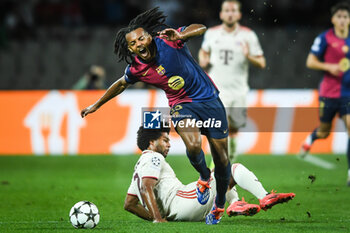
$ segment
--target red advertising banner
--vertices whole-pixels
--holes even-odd
[[[80,115],[80,110],[88,106],[101,97],[104,91],[0,91],[0,102],[3,110],[0,116],[0,155],[34,154],[39,155],[111,154],[129,154],[134,153],[138,150],[136,144],[136,133],[138,128],[142,123],[142,108],[153,107],[167,107],[167,101],[163,92],[152,90],[126,90],[124,93],[108,102],[96,112],[83,119]],[[238,152],[246,154],[293,154],[297,153],[302,142],[313,129],[318,126],[317,92],[313,90],[261,90],[250,92],[248,96],[248,118],[247,125],[237,136]],[[334,123],[334,132],[327,139],[316,141],[311,153],[345,153],[347,137],[341,121],[337,118]],[[185,154],[185,147],[179,136],[173,131],[171,135],[172,144],[171,153],[176,154]],[[208,146],[204,140],[204,148],[208,153]]]

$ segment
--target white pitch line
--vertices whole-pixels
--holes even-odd
[[[326,169],[331,170],[329,169],[334,169],[336,167],[335,164],[331,163],[314,156],[307,154],[304,158],[296,157],[303,161],[308,162],[316,166]]]

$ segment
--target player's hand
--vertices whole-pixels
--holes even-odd
[[[339,76],[342,72],[341,68],[339,64],[328,64],[328,69],[327,69],[329,73],[335,76]]]
[[[247,42],[243,42],[241,43],[242,49],[242,51],[245,57],[248,57],[249,53],[249,47]]]
[[[97,107],[93,104],[86,108],[81,111],[81,117],[83,118],[89,114],[94,112],[99,108]]]
[[[160,32],[158,32],[160,38],[166,39],[166,40],[170,41],[174,41],[179,40],[184,38],[182,37],[181,33],[176,30],[171,28],[166,28],[168,29],[165,29]]]

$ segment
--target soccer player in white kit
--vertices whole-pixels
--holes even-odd
[[[137,144],[142,151],[142,155],[136,164],[131,183],[127,192],[124,207],[125,209],[141,218],[155,222],[178,221],[202,221],[211,209],[213,200],[216,194],[216,181],[212,172],[211,179],[210,199],[204,206],[198,203],[196,193],[196,181],[184,186],[178,179],[171,166],[167,163],[165,159],[170,148],[169,129],[145,129],[141,126],[138,131]],[[230,205],[227,209],[227,214],[230,216],[242,215],[251,216],[257,213],[262,209],[266,210],[272,207],[273,205],[291,200],[296,195],[293,193],[268,193],[263,187],[254,174],[241,164],[236,163],[232,165],[231,169],[232,175],[230,181],[229,189],[226,194],[226,199]],[[236,183],[250,192],[259,199],[260,205],[246,203],[244,200],[239,200],[237,192],[234,186]]]
[[[200,66],[208,71],[209,75],[217,86],[220,91],[220,97],[226,109],[229,125],[229,157],[232,164],[235,151],[235,146],[234,137],[240,128],[245,126],[246,122],[246,97],[249,90],[248,81],[249,62],[250,63],[260,68],[265,68],[266,64],[265,58],[257,36],[254,31],[246,27],[240,25],[239,22],[242,16],[241,11],[241,3],[236,0],[224,0],[221,7],[220,17],[222,24],[208,29],[205,34],[199,54],[199,62]]]

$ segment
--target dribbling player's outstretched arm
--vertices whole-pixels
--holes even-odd
[[[152,178],[143,178],[142,181],[141,191],[141,195],[150,213],[153,217],[154,221],[153,220],[154,223],[167,222],[167,220],[163,218],[162,217],[159,210],[156,200],[155,194],[154,192],[154,188],[157,182],[157,180]]]
[[[328,72],[335,76],[338,76],[342,72],[338,63],[333,64],[320,61],[319,58],[315,55],[311,53],[309,53],[306,63],[307,68],[324,71]]]
[[[104,94],[98,101],[86,108],[81,111],[81,117],[83,117],[83,118],[87,115],[94,112],[100,108],[103,104],[107,102],[111,99],[123,92],[128,86],[129,85],[125,80],[124,76],[123,76],[111,85]]]
[[[124,204],[124,209],[129,212],[141,218],[149,221],[153,221],[154,220],[152,216],[147,209],[145,209],[143,205],[141,205],[137,196],[135,196],[127,194]]]
[[[159,34],[160,37],[170,41],[182,40],[186,40],[191,38],[192,37],[199,36],[203,34],[206,31],[207,27],[201,24],[192,24],[188,26],[187,26],[184,31],[180,32],[172,28],[168,28],[161,31]]]

